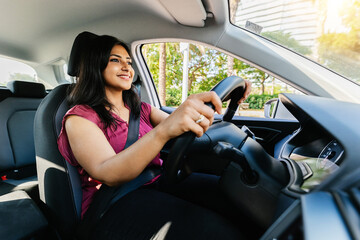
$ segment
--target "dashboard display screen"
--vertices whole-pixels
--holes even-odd
[[[342,147],[336,140],[332,140],[325,145],[319,152],[317,156],[314,156],[314,154],[304,154],[305,152],[301,150],[295,148],[291,154],[289,159],[296,161],[302,172],[304,181],[301,187],[303,190],[308,191],[321,183],[325,178],[338,169],[344,151]]]

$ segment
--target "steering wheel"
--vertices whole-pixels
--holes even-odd
[[[189,146],[191,145],[194,140],[196,136],[193,132],[187,132],[177,137],[171,149],[167,160],[164,164],[164,170],[163,179],[165,184],[170,185],[178,182],[182,180],[190,174],[191,170],[184,163],[184,158]],[[231,76],[224,79],[210,90],[213,91],[218,95],[222,102],[231,99],[230,103],[223,117],[223,121],[230,121],[234,115],[236,111],[238,106],[238,102],[243,95],[245,88],[245,82],[242,78],[235,76]],[[215,109],[211,103],[205,103],[209,106]]]

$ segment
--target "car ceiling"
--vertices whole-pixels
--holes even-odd
[[[48,63],[61,57],[67,59],[73,40],[78,33],[85,30],[94,32],[98,34],[107,34],[114,35],[129,43],[139,39],[158,38],[163,34],[168,38],[173,31],[172,37],[179,37],[179,30],[189,28],[184,25],[179,25],[176,20],[185,21],[187,25],[198,25],[198,19],[204,16],[199,14],[185,14],[186,3],[181,10],[182,4],[177,4],[179,1],[173,0],[68,0],[59,1],[39,0],[3,0],[0,12],[0,54],[11,57],[39,63]],[[217,11],[217,16],[221,19],[221,15],[227,15],[223,1],[219,1],[221,11]],[[211,43],[211,35],[216,39],[217,35],[206,34]],[[193,1],[180,1],[184,3]],[[177,13],[176,8],[180,9]]]

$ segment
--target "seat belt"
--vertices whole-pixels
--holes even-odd
[[[100,219],[114,203],[129,192],[134,190],[140,187],[151,180],[156,176],[157,171],[150,169],[145,169],[139,176],[131,181],[124,184],[118,187],[109,187],[103,184],[99,191],[103,188],[107,189],[102,191],[107,192],[102,194],[101,198],[105,196],[110,199],[105,202],[109,202],[99,215]],[[127,148],[138,140],[139,136],[140,115],[136,118],[134,114],[130,111],[128,134],[124,149]],[[140,99],[141,97],[141,83],[140,76],[137,76],[137,80],[133,83],[136,88]],[[105,204],[103,199],[102,199],[100,203]]]

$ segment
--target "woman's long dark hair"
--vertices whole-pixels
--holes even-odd
[[[116,119],[112,116],[110,111],[113,109],[113,105],[107,100],[105,92],[105,80],[102,74],[108,63],[112,48],[116,45],[120,45],[124,47],[130,56],[129,48],[122,42],[116,38],[111,36],[104,35],[95,38],[89,45],[90,47],[84,50],[81,57],[78,80],[76,84],[72,87],[68,96],[68,103],[71,107],[76,105],[83,104],[90,106],[97,113],[104,124],[104,128],[113,127],[116,129],[117,123]],[[134,85],[132,85],[131,89],[123,91],[123,102],[129,107],[131,112],[137,117],[139,116],[141,107],[140,100]]]

